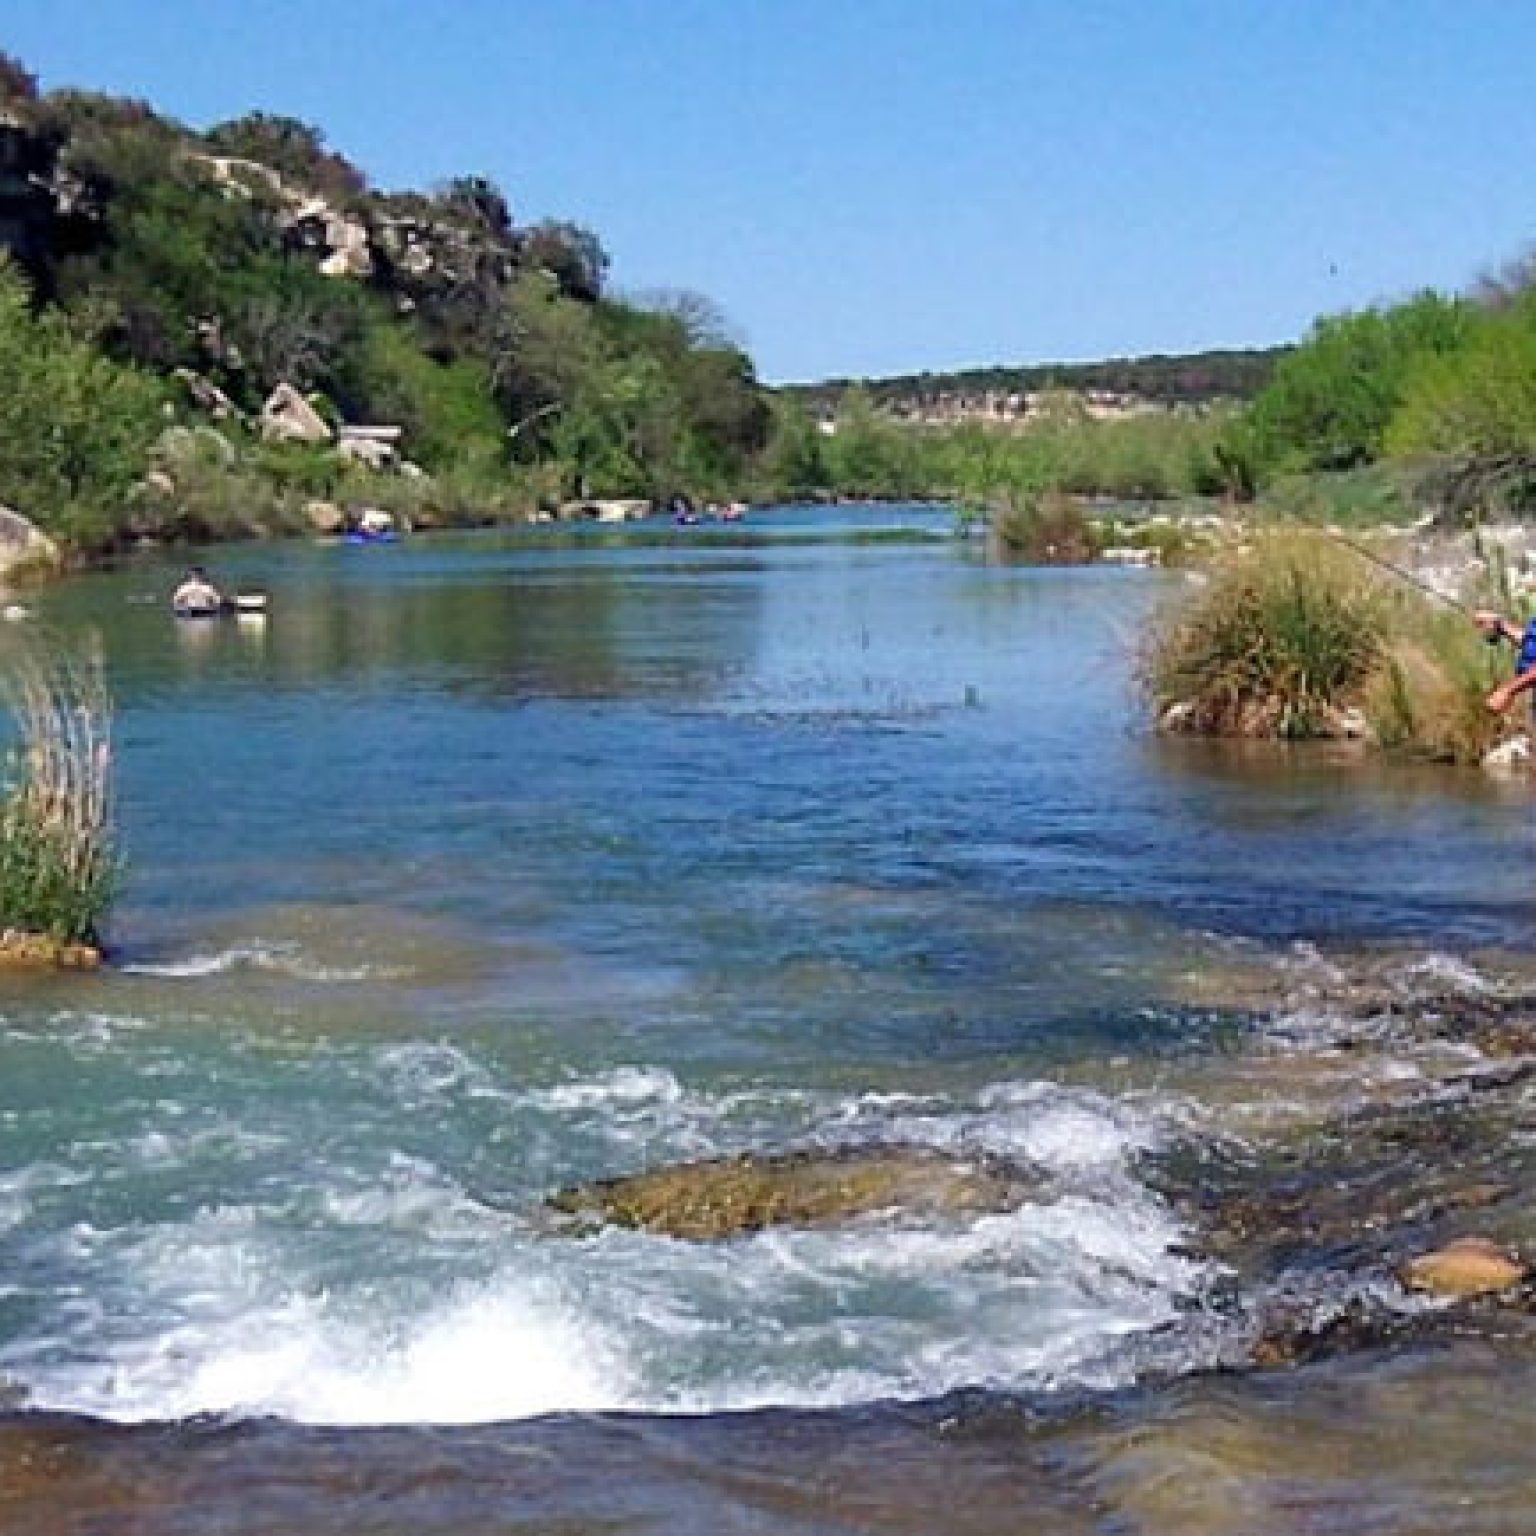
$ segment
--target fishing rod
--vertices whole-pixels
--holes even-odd
[[[1466,617],[1472,617],[1473,611],[1463,603],[1446,595],[1402,567],[1390,561],[1343,535],[1327,529],[1318,529],[1324,536],[1348,549],[1361,558],[1395,576],[1400,580],[1412,586],[1433,600]]]
[[[1521,644],[1520,625],[1516,625],[1513,634],[1507,626],[1509,622],[1502,617],[1489,614],[1497,620],[1490,629],[1477,617],[1480,612],[1432,587],[1412,573],[1341,534],[1325,529],[1320,529],[1324,536],[1342,545],[1361,558],[1375,565],[1415,588],[1428,597],[1478,625],[1488,645],[1498,645],[1506,641],[1517,646]]]

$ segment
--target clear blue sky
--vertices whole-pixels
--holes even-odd
[[[139,96],[197,127],[259,107],[308,119],[383,187],[425,186],[461,172],[491,174],[506,190],[519,220],[567,217],[594,228],[611,254],[618,289],[696,288],[723,306],[770,381],[1269,343],[1298,337],[1317,315],[1429,287],[1456,288],[1536,243],[1536,5],[1525,0],[319,0],[0,0],[0,40],[52,88],[68,84]]]

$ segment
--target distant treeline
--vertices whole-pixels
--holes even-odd
[[[820,383],[784,386],[784,393],[812,410],[834,412],[850,390],[859,389],[877,406],[885,409],[947,397],[1032,394],[1046,391],[1105,392],[1165,406],[1209,404],[1220,400],[1251,400],[1268,384],[1278,360],[1291,350],[1288,346],[1263,349],[1214,350],[1191,354],[1160,354],[1095,362],[981,367],[948,372],[925,372],[872,379],[831,379]]]

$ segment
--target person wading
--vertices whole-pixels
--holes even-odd
[[[1536,688],[1536,619],[1523,626],[1491,610],[1479,610],[1472,615],[1474,622],[1492,644],[1505,640],[1518,649],[1515,676],[1491,690],[1485,701],[1489,709],[1500,714],[1505,713],[1519,696]]]

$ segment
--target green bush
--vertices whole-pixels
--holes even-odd
[[[149,446],[162,425],[164,396],[156,382],[135,370],[112,362],[72,331],[64,316],[56,311],[32,314],[25,285],[13,267],[0,255],[0,500],[30,517],[49,532],[79,543],[90,543],[113,526],[145,468]]]

